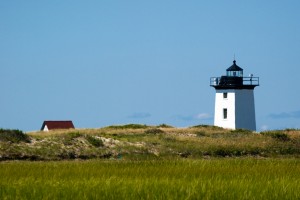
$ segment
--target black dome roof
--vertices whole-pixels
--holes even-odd
[[[243,71],[242,67],[241,69],[237,64],[236,66],[236,62],[234,59],[233,64],[233,65],[229,67],[226,71]]]

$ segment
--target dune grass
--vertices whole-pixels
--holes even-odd
[[[194,160],[189,159],[181,160],[147,161],[126,161],[106,160],[33,162],[24,161],[14,162],[0,162],[0,199],[300,199],[300,160],[294,159],[263,159],[245,158],[241,159],[224,159]]]
[[[168,125],[151,126],[135,124],[127,124],[129,125],[110,126],[97,129],[83,129],[59,130],[47,132],[33,132],[26,134],[26,140],[21,140],[19,135],[24,136],[24,134],[11,134],[11,131],[6,131],[0,138],[0,160],[55,160],[78,159],[96,159],[100,158],[111,159],[135,160],[154,159],[158,160],[163,159],[171,159],[186,158],[195,159],[211,157],[246,157],[250,156],[257,157],[291,157],[298,158],[300,155],[300,130],[290,129],[257,133],[246,130],[229,130],[212,126],[202,125],[186,128],[175,128]]]

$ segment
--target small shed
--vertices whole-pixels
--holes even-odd
[[[41,131],[48,131],[58,129],[73,129],[75,128],[72,121],[68,120],[69,121],[44,121],[42,127],[41,126]]]

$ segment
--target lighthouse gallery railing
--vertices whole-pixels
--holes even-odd
[[[243,81],[243,85],[248,85],[259,86],[259,77],[241,77]],[[220,84],[221,77],[211,77],[210,80],[210,86],[219,86]]]

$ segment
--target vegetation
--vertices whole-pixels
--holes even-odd
[[[226,159],[208,159],[192,160],[188,159],[156,161],[139,161],[97,160],[83,161],[41,162],[4,162],[0,163],[0,199],[299,199],[300,195],[299,191],[300,187],[300,161],[297,159],[262,159],[248,158],[242,159],[228,158]]]
[[[228,130],[213,126],[201,125],[188,128],[175,128],[167,125],[152,126],[133,124],[118,126],[111,126],[98,129],[66,130],[61,130],[46,132],[34,132],[26,134],[18,130],[0,130],[0,185],[0,199],[299,199],[300,179],[300,150],[300,130],[290,129],[257,133],[246,130]],[[29,160],[50,161],[48,162],[33,162],[23,161],[13,162],[7,160]]]
[[[149,127],[147,125],[135,124],[128,124],[124,125],[113,125],[106,128],[117,129],[141,129]]]
[[[285,133],[281,131],[270,131],[266,132],[263,132],[261,133],[267,136],[269,136],[276,139],[280,141],[288,141],[290,139],[288,135],[288,134]]]
[[[100,139],[95,138],[95,137],[90,135],[86,135],[85,137],[88,142],[95,147],[103,147],[104,145],[102,140]]]
[[[152,128],[150,129],[145,130],[145,133],[148,134],[161,134],[165,132],[158,128]]]
[[[168,125],[151,126],[135,124],[127,124],[129,125],[111,126],[98,129],[61,130],[46,132],[34,132],[25,134],[17,130],[1,130],[0,139],[0,160],[54,160],[77,159],[87,159],[104,158],[128,160],[163,160],[187,158],[196,159],[202,158],[221,157],[296,157],[300,157],[300,130],[291,129],[272,131],[257,133],[247,130],[228,130],[213,126],[201,125],[188,128],[174,128]]]
[[[166,124],[161,124],[156,127],[158,128],[175,128],[173,126]]]
[[[22,132],[23,131],[17,130],[12,130],[4,129],[0,129],[0,142],[10,142],[14,143],[23,142],[30,142],[29,137]]]

